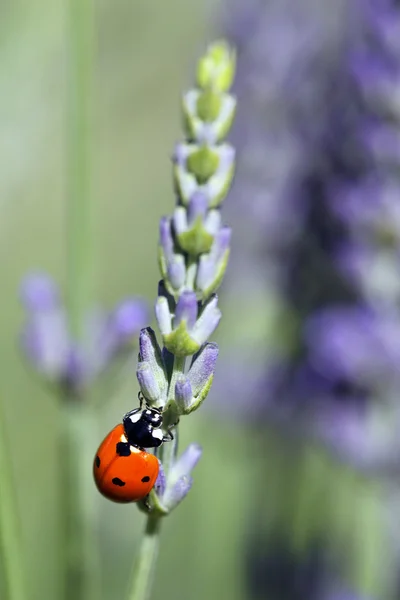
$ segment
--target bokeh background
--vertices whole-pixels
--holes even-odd
[[[360,153],[353,134],[362,111],[361,94],[343,67],[350,43],[363,39],[359,5],[353,1],[224,0],[195,2],[191,0],[96,0],[93,105],[92,204],[93,250],[91,285],[92,303],[110,307],[126,296],[139,295],[153,303],[159,278],[156,257],[159,217],[171,212],[174,203],[170,157],[175,141],[181,138],[180,93],[192,85],[195,60],[213,38],[226,34],[238,47],[237,93],[240,105],[232,139],[238,145],[238,171],[233,190],[225,204],[225,221],[234,227],[232,259],[220,297],[224,317],[216,337],[221,349],[215,384],[203,408],[182,423],[180,445],[196,441],[203,445],[203,456],[195,472],[195,485],[183,503],[163,524],[162,541],[153,600],[314,600],[393,599],[398,597],[397,454],[394,449],[389,468],[358,464],[356,441],[362,444],[363,458],[370,433],[342,409],[350,394],[341,395],[340,422],[332,418],[332,397],[328,402],[329,416],[297,398],[270,373],[297,354],[288,350],[298,331],[307,306],[316,307],[343,285],[328,269],[326,239],[333,240],[332,216],[322,215],[310,222],[303,209],[307,201],[324,198],[341,173],[359,172]],[[61,417],[55,395],[38,380],[21,355],[18,339],[25,316],[17,297],[22,278],[33,269],[49,272],[66,294],[67,104],[68,2],[62,0],[2,1],[0,57],[0,267],[2,278],[0,308],[0,396],[4,429],[15,490],[29,600],[62,599],[60,562],[58,421]],[[96,543],[101,555],[101,599],[124,598],[145,519],[135,506],[115,506],[98,495],[93,485],[93,511],[97,514]],[[136,401],[135,362],[130,363],[109,398],[96,409],[94,419],[99,441]],[[392,412],[380,421],[379,439],[385,441]],[[356,430],[350,441],[329,433]],[[300,266],[288,258],[291,252],[302,260]],[[325,429],[310,427],[322,419]],[[285,370],[285,381],[295,374]],[[349,298],[339,291],[335,299]]]

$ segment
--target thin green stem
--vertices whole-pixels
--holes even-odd
[[[2,570],[5,581],[5,597],[9,600],[26,600],[25,571],[23,567],[22,554],[17,506],[14,495],[14,490],[5,434],[5,427],[2,419],[0,419],[0,534],[0,542],[2,562]]]
[[[150,514],[147,518],[145,530],[141,545],[135,566],[132,579],[131,587],[128,596],[128,600],[149,600],[154,576],[156,562],[159,549],[161,518],[160,516],[153,516]]]
[[[67,208],[67,266],[68,300],[70,324],[74,335],[79,338],[81,334],[82,318],[87,305],[90,292],[91,233],[90,214],[91,130],[92,85],[93,69],[94,7],[93,0],[69,0],[69,67],[68,90],[69,94],[68,111],[68,184],[69,188]]]

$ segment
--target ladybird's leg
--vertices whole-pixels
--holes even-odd
[[[164,442],[171,441],[175,438],[174,437],[171,430],[169,429],[166,434],[165,436],[164,434],[162,441]]]
[[[149,495],[148,495],[142,500],[143,504],[149,513],[150,512],[152,511],[152,508],[150,504],[149,503]]]
[[[137,414],[141,412],[141,408],[137,408],[135,409],[134,409],[125,414],[123,418],[123,421],[133,415]]]
[[[142,410],[143,403],[144,401],[144,397],[142,392],[140,390],[138,393],[138,399],[140,404],[139,405],[139,409],[137,410]]]
[[[172,432],[172,429],[178,425],[179,421],[179,417],[176,422],[171,425],[168,429],[166,434],[163,438],[163,442],[170,441],[174,440],[174,436]]]

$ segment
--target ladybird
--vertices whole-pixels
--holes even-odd
[[[159,472],[159,462],[156,455],[146,452],[145,448],[154,448],[159,446],[165,441],[172,438],[172,433],[165,437],[161,428],[162,424],[162,413],[157,409],[146,406],[142,411],[142,406],[129,412],[123,418],[122,423],[118,424],[106,437],[101,444],[94,459],[93,472],[96,485],[101,494],[115,502],[123,503],[136,502],[145,498],[154,486]]]

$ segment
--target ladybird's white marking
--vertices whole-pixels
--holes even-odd
[[[141,449],[140,451],[137,447],[133,446],[130,446],[130,449],[131,453],[141,453]]]
[[[163,433],[161,429],[154,429],[152,433],[152,437],[153,437],[157,439],[162,440],[163,438]]]
[[[141,418],[141,414],[140,412],[132,415],[130,415],[129,419],[130,419],[132,423],[134,423],[138,422]]]
[[[126,442],[128,441],[125,435],[123,433],[120,437],[120,441],[124,443],[128,443]]]
[[[152,411],[147,409],[145,412],[146,415],[152,415]]]

